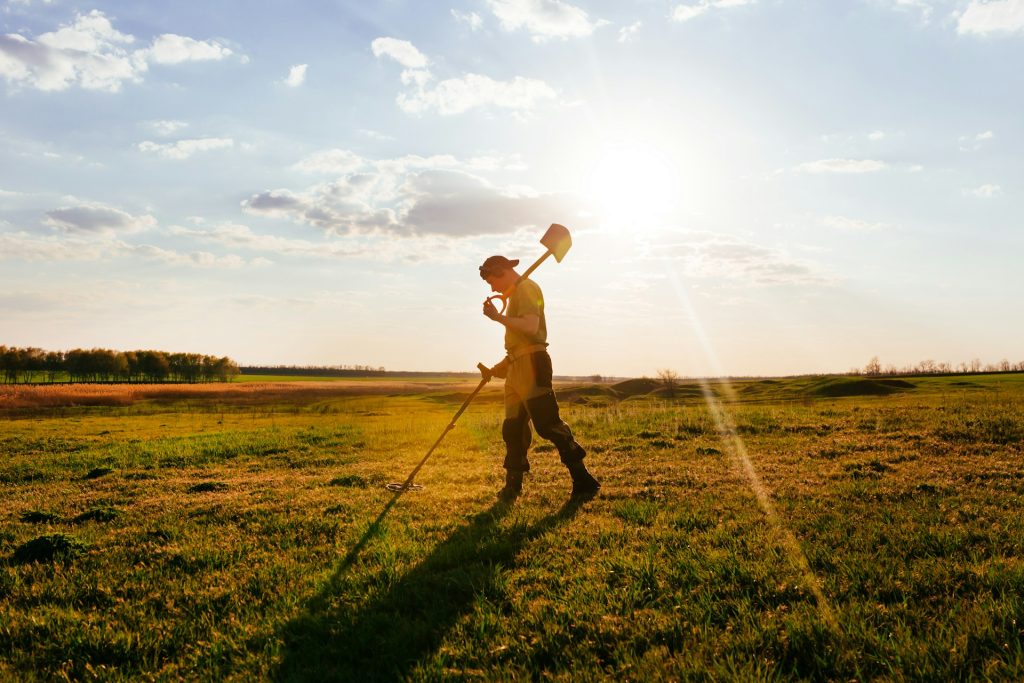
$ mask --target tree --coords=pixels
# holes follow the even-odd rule
[[[673,370],[665,368],[657,371],[658,378],[665,392],[665,395],[669,398],[674,398],[678,387],[678,374]]]
[[[878,357],[874,355],[866,365],[864,369],[864,375],[880,375],[882,372],[882,367]]]

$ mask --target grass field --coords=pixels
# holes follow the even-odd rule
[[[597,499],[576,505],[568,501],[569,481],[551,445],[535,440],[524,495],[511,507],[494,503],[501,484],[500,392],[489,387],[416,479],[425,489],[396,496],[383,485],[404,478],[443,429],[473,384],[317,382],[149,389],[91,394],[84,388],[35,395],[32,388],[0,389],[0,424],[0,679],[33,680],[636,680],[1023,680],[1024,659],[1024,375],[897,379],[815,378],[684,385],[669,399],[652,383],[562,387],[563,414],[589,452],[588,464],[604,485]]]

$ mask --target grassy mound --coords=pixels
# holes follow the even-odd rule
[[[817,381],[809,387],[809,393],[814,396],[827,397],[876,396],[889,395],[901,391],[915,388],[914,384],[903,380],[895,379],[875,379],[844,377],[830,377]]]
[[[228,488],[228,484],[221,482],[204,482],[190,486],[187,490],[190,493],[219,492],[226,491]]]
[[[53,534],[39,537],[31,540],[18,547],[14,553],[14,561],[19,563],[59,561],[72,558],[84,552],[87,546],[73,537],[65,534]]]
[[[23,513],[20,517],[20,521],[27,523],[49,523],[59,521],[59,517],[57,514],[42,510],[31,510]]]
[[[647,378],[629,379],[612,385],[611,389],[618,395],[622,397],[628,397],[648,394],[662,386],[658,380]]]

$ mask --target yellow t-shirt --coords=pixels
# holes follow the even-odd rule
[[[536,314],[539,318],[539,325],[536,334],[529,336],[506,327],[505,335],[505,347],[507,351],[512,351],[520,347],[537,344],[546,344],[547,333],[544,312],[544,303],[542,291],[536,283],[529,279],[524,279],[517,284],[510,298],[506,315],[510,317],[521,317],[528,314]]]

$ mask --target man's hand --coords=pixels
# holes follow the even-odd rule
[[[498,321],[501,315],[489,298],[483,303],[483,314],[491,320]]]
[[[498,363],[490,369],[491,376],[506,380],[509,362],[509,358],[505,357]]]

